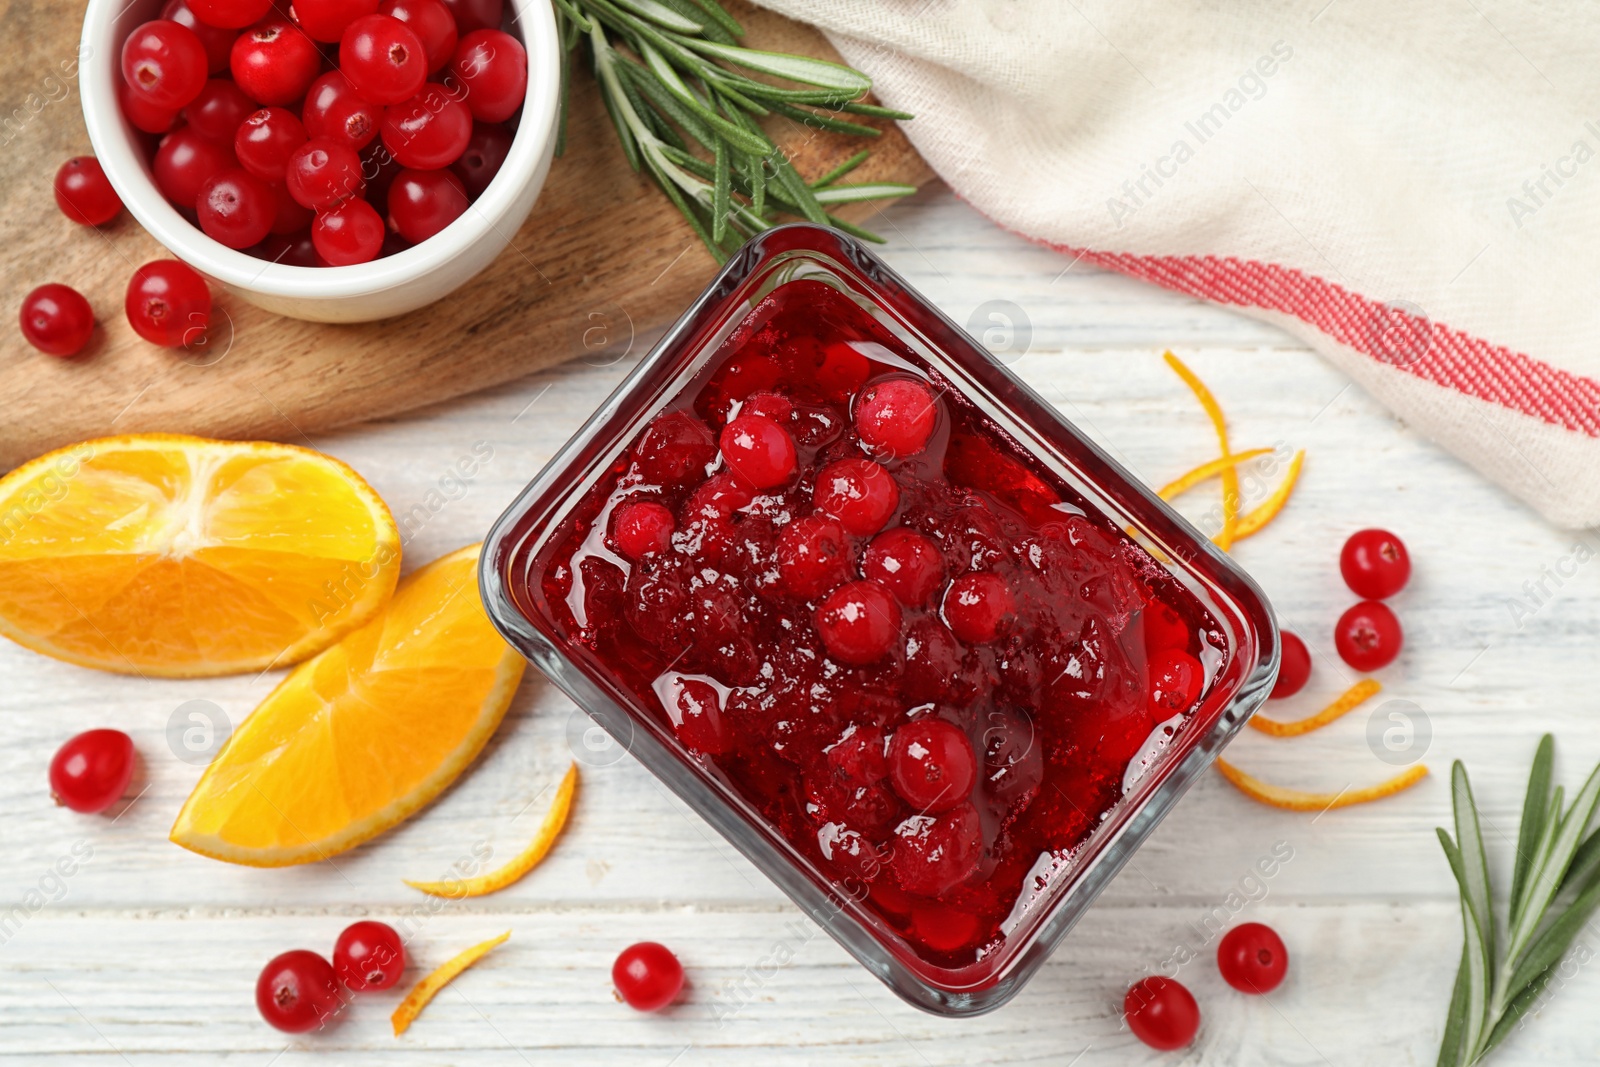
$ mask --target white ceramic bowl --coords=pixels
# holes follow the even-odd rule
[[[136,132],[122,116],[117,100],[121,42],[134,27],[158,15],[163,0],[90,0],[83,25],[80,88],[85,123],[98,160],[131,215],[175,256],[243,298],[279,314],[321,322],[369,321],[402,314],[441,299],[487,266],[512,239],[527,216],[547,176],[554,149],[559,100],[559,42],[550,0],[509,0],[517,15],[508,31],[521,37],[528,55],[529,84],[521,118],[505,163],[485,191],[456,222],[431,238],[394,255],[354,266],[313,268],[271,263],[221,245],[182,217],[159,192]]]

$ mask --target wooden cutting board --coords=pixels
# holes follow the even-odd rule
[[[126,214],[98,231],[68,222],[53,203],[52,178],[62,160],[91,151],[79,109],[76,80],[61,74],[75,54],[81,19],[53,0],[13,0],[3,9],[10,45],[0,57],[6,96],[0,116],[0,267],[7,318],[0,337],[0,471],[73,441],[115,433],[159,431],[303,441],[313,431],[395,413],[500,383],[657,328],[677,317],[715,272],[717,265],[658,190],[627,167],[586,68],[575,72],[566,155],[557,160],[529,220],[490,268],[444,300],[406,316],[370,325],[324,325],[277,317],[216,287],[215,343],[199,355],[158,348],[135,336],[121,311],[127,280],[139,264],[168,254]],[[932,175],[893,124],[875,141],[813,133],[792,125],[772,131],[805,177],[819,175],[866,144],[875,154],[850,180],[891,180],[920,185]],[[87,350],[75,360],[61,361],[35,351],[21,338],[14,315],[26,293],[45,281],[69,284],[88,297],[100,324]],[[747,28],[746,44],[758,48],[838,58],[817,31],[736,1],[728,6]]]

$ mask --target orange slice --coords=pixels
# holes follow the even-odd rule
[[[170,835],[173,842],[202,855],[251,866],[283,866],[327,858],[378,835],[428,804],[470,764],[501,721],[526,665],[495,631],[480,603],[476,571],[478,546],[470,546],[435,561],[405,579],[382,614],[291,673],[243,723],[206,770],[181,811]]]
[[[1364,679],[1350,688],[1338,698],[1320,711],[1303,719],[1289,722],[1262,718],[1259,714],[1251,717],[1249,723],[1254,729],[1276,737],[1290,737],[1302,735],[1323,727],[1343,716],[1381,691],[1381,685],[1375,679]]]
[[[325,648],[372,617],[389,598],[399,572],[401,549],[397,528],[385,504],[351,467],[309,449],[275,443],[218,441],[180,435],[148,434],[92,440],[42,456],[0,479],[0,633],[37,652],[83,666],[149,676],[198,678],[293,664]]]
[[[406,880],[405,884],[433,896],[456,899],[486,895],[507,887],[519,880],[539,864],[548,853],[567,822],[578,783],[578,770],[575,762],[570,764],[536,837],[518,856],[495,871],[470,879],[438,882]]]
[[[1226,419],[1219,405],[1206,385],[1190,368],[1171,352],[1167,350],[1164,354],[1165,360],[1191,390],[1212,423],[1217,436],[1222,460],[1231,456]],[[1220,471],[1223,496],[1223,529],[1213,540],[1224,551],[1228,551],[1236,537],[1240,492],[1237,472],[1231,464]]]
[[[480,943],[460,953],[420,980],[408,993],[391,1017],[394,1036],[398,1037],[406,1031],[436,994],[461,973],[510,937],[510,930],[498,936]]]
[[[1248,797],[1261,803],[1287,810],[1319,812],[1373,801],[1396,794],[1414,785],[1428,775],[1426,766],[1419,764],[1392,778],[1373,786],[1330,794],[1306,792],[1270,784],[1245,773],[1219,758],[1215,763],[1222,776]]]

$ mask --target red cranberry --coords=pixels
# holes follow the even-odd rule
[[[467,106],[439,85],[429,84],[413,97],[402,103],[389,107],[383,117],[381,128],[384,144],[402,166],[422,170],[433,170],[448,166],[457,160],[465,150],[472,133],[472,119]]]
[[[178,109],[161,108],[146,101],[134,93],[125,82],[119,82],[117,89],[119,109],[133,127],[145,133],[160,134],[170,131],[177,121]]]
[[[406,954],[403,941],[397,931],[385,923],[368,920],[350,924],[338,937],[333,956],[333,969],[340,980],[354,992],[380,991],[391,988],[400,981],[406,965]]]
[[[902,458],[922,452],[933,431],[937,412],[935,399],[927,387],[920,382],[905,378],[892,378],[867,387],[856,404],[855,425],[864,445],[875,455]]]
[[[347,26],[341,38],[339,56],[340,69],[362,98],[383,106],[400,103],[421,91],[428,72],[427,53],[416,33],[399,19],[384,14],[369,14],[356,19]]]
[[[295,201],[284,183],[270,183],[276,207],[271,233],[277,235],[289,235],[308,230],[315,218],[314,212]],[[310,236],[307,232],[308,241]]]
[[[741,401],[738,414],[761,415],[782,426],[788,424],[792,419],[795,411],[793,403],[786,397],[776,392],[760,391],[751,394]]]
[[[684,970],[675,955],[663,945],[653,942],[640,942],[629,947],[619,954],[612,968],[613,982],[619,996],[635,1010],[650,1012],[665,1008],[677,997],[684,983]]]
[[[360,196],[365,188],[360,159],[355,151],[344,144],[325,138],[317,138],[309,141],[291,154],[285,169],[285,182],[290,193],[299,204],[317,211],[323,211],[346,199]]]
[[[918,619],[908,629],[905,641],[905,664],[901,682],[904,694],[910,703],[956,702],[960,691],[963,666],[963,650],[949,630],[934,617]]]
[[[676,525],[671,511],[662,504],[652,501],[634,501],[619,507],[614,519],[612,534],[620,553],[628,559],[635,561],[650,553],[664,551],[669,547]]]
[[[467,145],[461,156],[451,168],[462,181],[469,196],[475,199],[481,196],[502,167],[512,145],[512,134],[501,125],[475,124]]]
[[[154,107],[174,111],[184,107],[202,91],[206,83],[208,64],[205,48],[193,31],[173,21],[159,18],[136,27],[123,42],[120,59],[122,75],[132,94]]]
[[[715,457],[717,448],[709,430],[704,423],[688,412],[675,410],[658,416],[646,430],[634,452],[634,462],[639,474],[646,483],[662,486],[680,485],[691,479],[698,480],[705,477],[705,468]]]
[[[378,0],[294,0],[292,11],[301,29],[313,40],[329,44],[339,42],[346,27],[357,18],[375,13],[378,9]]]
[[[976,757],[966,733],[950,722],[934,718],[925,718],[900,726],[892,737],[888,754],[889,778],[896,792],[909,804],[925,814],[947,810],[967,800],[977,776]]]
[[[1124,1012],[1129,1028],[1137,1038],[1152,1048],[1168,1051],[1184,1048],[1192,1042],[1199,1029],[1200,1013],[1196,1001],[1186,987],[1172,979],[1158,975],[1143,979],[1128,990],[1124,1002]]]
[[[1374,671],[1390,664],[1400,653],[1403,643],[1403,633],[1400,622],[1391,609],[1381,601],[1367,600],[1355,604],[1341,615],[1335,630],[1335,646],[1342,659],[1353,669],[1363,672]]]
[[[20,308],[20,326],[25,339],[38,350],[59,357],[70,357],[80,352],[90,339],[94,326],[93,312],[86,299],[74,289],[57,283],[49,283],[33,289],[25,298]]]
[[[1258,923],[1245,923],[1230,930],[1219,943],[1217,954],[1218,967],[1225,981],[1235,989],[1248,994],[1264,994],[1278,987],[1285,977],[1289,962],[1288,953],[1280,937],[1268,926]]]
[[[1312,670],[1312,660],[1305,644],[1298,636],[1288,631],[1280,631],[1281,644],[1280,667],[1278,676],[1270,695],[1270,699],[1283,699],[1298,693],[1306,683]]]
[[[955,635],[967,644],[986,644],[995,640],[1015,610],[1014,596],[1007,582],[993,572],[977,572],[963,575],[952,581],[944,596],[942,612],[945,621]]]
[[[125,299],[125,312],[131,326],[146,341],[166,347],[178,347],[203,340],[212,309],[210,293],[203,278],[189,266],[174,260],[156,260],[139,267],[130,280]]]
[[[899,505],[899,488],[887,470],[877,463],[863,459],[844,459],[828,465],[818,473],[812,500],[817,509],[837,517],[849,532],[857,536],[871,536],[883,528]]]
[[[284,182],[288,160],[295,151],[308,140],[307,131],[298,118],[289,110],[278,106],[256,110],[243,121],[233,139],[235,154],[240,165],[254,176],[268,182]]]
[[[1198,698],[1204,683],[1204,671],[1199,661],[1185,652],[1173,648],[1151,654],[1146,666],[1151,713],[1163,719],[1188,710]]]
[[[59,804],[81,813],[99,813],[110,807],[124,795],[135,768],[136,756],[133,742],[127,734],[113,729],[95,729],[74,736],[57,751],[49,766],[49,778],[53,799]]]
[[[804,600],[813,600],[848,581],[854,570],[850,541],[842,525],[830,516],[817,514],[796,520],[783,528],[777,541],[777,557],[780,580],[783,586],[791,595]]]
[[[484,122],[500,122],[510,118],[522,104],[526,95],[528,76],[527,56],[522,44],[510,35],[497,29],[480,29],[468,33],[461,38],[454,52],[451,71],[466,89],[466,102],[474,119]]]
[[[853,665],[870,664],[882,658],[891,648],[899,637],[901,622],[899,606],[889,591],[875,582],[855,581],[840,587],[827,596],[815,611],[815,624],[829,655],[841,662]]]
[[[756,490],[731,471],[721,471],[701,483],[691,494],[684,507],[685,517],[725,519],[751,504]],[[688,430],[686,439],[692,448],[698,439],[692,430]],[[709,443],[710,439],[708,431],[704,439]],[[701,432],[705,426],[696,422]],[[668,481],[678,481],[676,477]]]
[[[910,607],[924,607],[944,584],[945,568],[943,555],[936,543],[926,535],[906,527],[896,527],[878,535],[867,548],[863,563],[863,572],[867,578],[877,581],[889,588],[902,603]]]
[[[278,1030],[291,1033],[302,1033],[317,1029],[333,1019],[343,1006],[333,968],[324,958],[309,950],[292,950],[273,958],[261,971],[256,984],[256,1004],[263,1019]]]
[[[1411,573],[1409,556],[1403,542],[1392,533],[1379,529],[1364,529],[1352,535],[1343,546],[1340,559],[1341,574],[1350,589],[1365,600],[1381,600],[1396,594],[1406,585]]]
[[[444,67],[452,59],[458,38],[458,32],[455,20],[442,0],[385,0],[379,10],[383,14],[396,18],[414,31],[423,44],[426,52],[428,70],[432,72]]]
[[[731,470],[757,489],[773,488],[785,483],[795,473],[797,458],[794,442],[786,430],[770,419],[759,415],[739,415],[724,428],[720,437],[720,449],[724,460]]]
[[[823,346],[823,359],[816,372],[817,384],[823,395],[834,401],[844,401],[859,391],[870,373],[869,362],[864,354],[849,342],[831,341]]]
[[[939,815],[919,814],[907,819],[895,829],[891,865],[900,886],[908,892],[922,896],[937,896],[964,881],[975,872],[982,857],[983,847],[981,823],[978,813],[971,803],[964,802]]]
[[[450,11],[461,33],[469,33],[476,30],[488,28],[498,29],[501,25],[504,17],[503,8],[503,0],[442,0]]]
[[[58,170],[55,176],[53,189],[57,205],[66,217],[82,225],[99,226],[109,221],[122,211],[123,204],[94,156],[80,156],[67,160]]]
[[[212,78],[206,82],[200,94],[183,109],[183,116],[188,126],[205,137],[224,144],[232,144],[239,126],[258,106],[227,78]]]
[[[199,227],[209,236],[230,248],[243,249],[259,243],[270,232],[277,213],[276,195],[266,183],[240,168],[234,168],[213,176],[200,188],[196,208]]]
[[[1158,601],[1147,606],[1141,617],[1146,650],[1150,652],[1172,649],[1188,650],[1190,638],[1188,625],[1172,607]]]
[[[384,110],[363,99],[339,70],[333,70],[320,75],[308,89],[302,114],[306,133],[311,137],[331,139],[358,151],[372,143],[380,131]]]
[[[235,166],[235,160],[229,149],[186,128],[180,128],[164,137],[157,149],[152,166],[157,185],[165,196],[178,208],[190,211],[195,211],[201,187],[212,177]]]
[[[706,682],[696,679],[683,679],[678,687],[672,718],[675,733],[681,743],[692,752],[705,755],[719,755],[725,752],[728,740],[724,726],[720,699],[716,689]]]
[[[312,235],[317,254],[331,266],[345,266],[368,262],[378,257],[384,238],[386,226],[376,210],[364,199],[350,198],[318,214],[312,227]]]
[[[421,171],[407,168],[399,172],[390,188],[387,199],[389,218],[399,234],[411,243],[420,243],[441,231],[466,211],[469,202],[460,179],[448,170]]]
[[[232,43],[237,34],[231,29],[214,26],[201,21],[184,0],[168,0],[161,12],[161,18],[175,22],[194,32],[204,48],[207,57],[208,73],[216,74],[228,69]]]
[[[272,0],[188,0],[190,8],[199,20],[212,27],[238,29],[251,25],[265,16],[272,6]]]
[[[321,68],[321,56],[314,42],[294,24],[282,18],[269,18],[239,36],[234,43],[230,58],[230,66],[235,82],[250,98],[263,105],[284,105],[301,99]]]

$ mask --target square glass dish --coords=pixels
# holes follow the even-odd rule
[[[1022,987],[1173,804],[1267,696],[1278,670],[1278,634],[1269,604],[1245,573],[852,238],[827,228],[796,223],[753,238],[494,526],[481,557],[482,599],[504,636],[904,1000],[934,1013],[964,1016],[997,1008]]]

